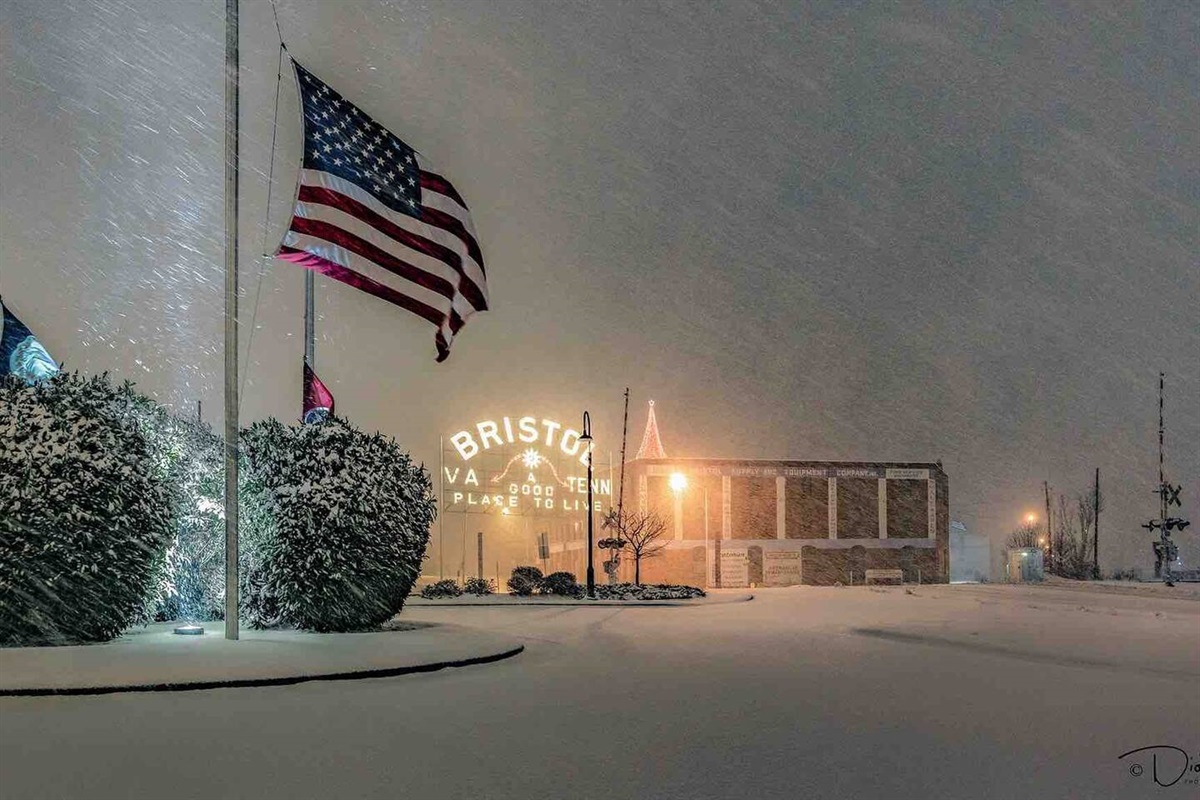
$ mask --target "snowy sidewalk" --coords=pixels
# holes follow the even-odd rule
[[[113,642],[80,646],[24,648],[0,648],[0,696],[51,694],[92,694],[125,691],[160,691],[267,685],[285,685],[308,681],[390,676],[498,661],[519,654],[524,648],[515,638],[450,625],[415,623],[412,629],[368,633],[318,634],[295,631],[259,631],[242,629],[239,642],[223,639],[223,623],[206,623],[204,636],[173,635],[174,624],[157,624],[132,630]]]
[[[745,590],[708,590],[707,597],[675,600],[592,600],[555,596],[519,596],[508,594],[496,594],[484,596],[464,595],[452,598],[424,599],[417,595],[411,596],[405,603],[406,608],[467,607],[539,606],[598,607],[697,607],[752,601],[754,595]]]

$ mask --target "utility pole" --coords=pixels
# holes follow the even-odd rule
[[[239,59],[239,0],[226,0],[225,97],[225,288],[224,324],[225,476],[225,638],[233,641],[239,639],[238,616],[238,438],[239,434],[238,365],[238,193]]]
[[[624,393],[624,412],[621,455],[621,463],[618,498],[618,520],[622,520],[623,504],[623,481],[625,468],[629,401],[629,389],[627,386]],[[620,536],[620,530],[617,535]]]
[[[482,531],[478,531],[477,534],[477,573],[481,582],[484,578],[484,555],[483,547],[484,535]]]
[[[445,505],[444,501],[445,497],[444,483],[445,475],[444,459],[445,455],[444,444],[444,437],[439,436],[439,487],[438,506],[439,574],[439,580],[445,580],[445,557],[444,546],[445,542],[444,529]]]
[[[1094,507],[1093,558],[1093,580],[1100,580],[1100,573],[1098,549],[1098,538],[1100,511],[1100,470],[1097,466],[1095,473],[1094,496],[1093,495]]]
[[[623,535],[625,524],[625,519],[623,515],[623,482],[625,467],[627,436],[629,397],[629,390],[627,386],[624,393],[624,414],[622,435],[620,476],[618,486],[618,498],[616,512],[616,534],[601,540],[598,545],[603,549],[610,549],[609,554],[603,565],[610,585],[618,580],[621,553],[624,545]],[[610,482],[612,475],[611,456],[610,452],[609,464]],[[611,504],[608,513],[613,513]]]
[[[1047,568],[1053,575],[1054,571],[1053,566],[1054,562],[1053,541],[1050,495],[1047,481],[1044,481],[1046,513]]]

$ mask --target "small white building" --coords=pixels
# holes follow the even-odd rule
[[[1044,579],[1043,556],[1042,550],[1038,548],[1015,548],[1007,550],[1006,575],[1006,582],[1013,583],[1039,582]]]
[[[950,583],[986,582],[990,576],[989,542],[987,537],[970,534],[963,522],[951,521],[949,527],[950,577]]]

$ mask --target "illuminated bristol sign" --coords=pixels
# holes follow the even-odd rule
[[[586,470],[588,455],[579,431],[554,420],[532,416],[506,417],[495,420],[484,420],[449,437],[443,452],[441,486],[442,512],[490,513],[521,516],[562,516],[585,512],[587,508],[587,488]],[[611,459],[600,460],[593,443],[593,509],[600,513],[612,503]]]

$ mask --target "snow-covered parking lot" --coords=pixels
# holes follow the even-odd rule
[[[0,700],[0,797],[7,798],[477,798],[1200,797],[1200,772],[1189,773],[1169,789],[1154,785],[1149,752],[1140,776],[1123,753],[1151,745],[1175,745],[1200,760],[1200,603],[1195,592],[1097,587],[924,586],[758,590],[754,602],[679,608],[412,608],[404,617],[491,629],[524,641],[525,653],[498,664],[388,679],[200,692]],[[1164,751],[1158,766],[1164,782],[1179,772]]]

